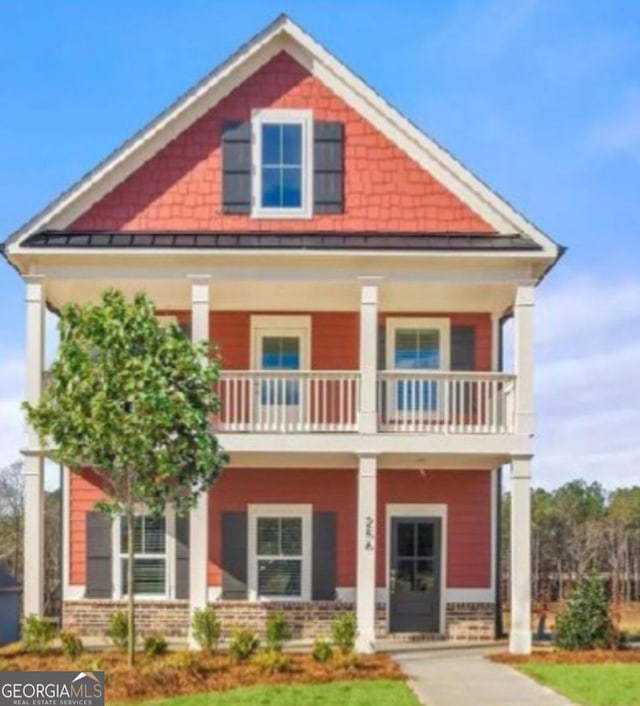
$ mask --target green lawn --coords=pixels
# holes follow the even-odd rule
[[[377,681],[355,681],[313,685],[275,686],[260,686],[234,689],[226,692],[192,695],[145,702],[145,706],[419,706],[419,702],[403,682],[379,680]]]
[[[523,672],[566,696],[577,703],[586,706],[640,706],[640,664],[585,664],[569,665],[525,663],[520,667]]]

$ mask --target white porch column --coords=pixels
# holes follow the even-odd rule
[[[360,433],[375,433],[377,429],[377,363],[378,341],[378,285],[381,278],[377,277],[361,277],[360,332],[360,405],[358,415],[358,429]]]
[[[189,542],[190,546],[189,563],[189,587],[190,617],[196,609],[206,608],[208,600],[208,580],[207,576],[208,556],[209,519],[208,506],[208,496],[203,495],[190,513]],[[191,322],[192,342],[197,343],[210,340],[209,322],[210,300],[210,276],[193,275],[189,277],[191,284]],[[191,647],[197,646],[192,636],[190,622],[189,631],[189,643]]]
[[[371,653],[375,649],[376,567],[377,499],[377,455],[373,453],[361,453],[359,457],[357,521],[357,536],[356,609],[358,629],[357,650],[362,653]]]
[[[529,654],[531,650],[531,565],[530,532],[531,513],[530,504],[531,456],[513,457],[511,464],[511,623],[509,649],[512,654]]]
[[[42,615],[44,610],[44,460],[37,432],[27,424],[27,448],[23,451],[24,457],[23,471],[25,483],[24,492],[24,564],[23,613],[25,617],[32,615]],[[31,404],[37,404],[41,398],[44,369],[45,309],[44,280],[43,276],[25,275],[26,287],[26,400]]]
[[[533,284],[520,284],[517,288],[514,311],[514,359],[516,378],[516,433],[528,435],[533,435],[535,428],[534,358],[534,348],[535,344],[534,335],[535,291]]]

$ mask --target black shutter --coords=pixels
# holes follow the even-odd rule
[[[475,327],[471,326],[452,326],[451,331],[451,353],[450,355],[452,371],[475,371]]]
[[[224,512],[222,516],[221,538],[222,542],[222,598],[228,600],[247,600],[248,531],[247,514],[242,512]]]
[[[251,213],[251,124],[248,120],[244,122],[230,122],[224,123],[222,130],[222,209],[224,213]]]
[[[181,599],[185,599],[189,597],[189,575],[190,571],[189,564],[189,542],[190,520],[188,515],[184,517],[177,517],[175,534],[176,544],[176,579],[175,584],[176,598]]]
[[[451,350],[450,355],[452,371],[475,371],[475,327],[471,326],[452,326],[451,331]],[[456,400],[456,404],[461,404],[465,414],[470,414],[476,411],[475,398],[473,385],[464,385],[460,391],[460,395],[461,399]]]
[[[108,599],[112,597],[112,520],[107,514],[98,511],[86,512],[86,597]]]
[[[344,125],[340,122],[314,121],[314,167],[313,189],[314,213],[344,213]]]
[[[312,582],[312,599],[318,601],[331,601],[336,599],[336,560],[337,538],[337,517],[335,512],[313,512],[313,519]]]

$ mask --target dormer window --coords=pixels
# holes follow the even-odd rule
[[[252,213],[253,217],[296,218],[307,218],[311,216],[313,157],[313,123],[311,110],[288,110],[266,109],[254,112],[252,122],[252,154],[253,202]]]

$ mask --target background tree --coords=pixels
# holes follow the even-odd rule
[[[24,480],[21,461],[17,461],[0,469],[0,567],[16,578],[19,582],[23,583],[23,538],[24,516]],[[61,491],[57,489],[45,491],[45,569],[44,606],[45,616],[60,617],[61,609]]]
[[[101,477],[106,496],[99,508],[115,516],[121,516],[128,529],[127,585],[129,630],[129,663],[133,665],[135,654],[134,557],[136,508],[142,506],[152,515],[162,515],[170,502],[179,515],[187,512],[201,494],[213,486],[226,460],[211,429],[210,418],[219,412],[220,404],[213,388],[219,373],[218,358],[210,355],[209,344],[194,347],[175,324],[164,328],[156,317],[153,303],[145,294],[137,294],[132,302],[127,302],[123,294],[111,289],[103,293],[100,304],[68,305],[62,311],[59,327],[60,339],[57,357],[51,367],[49,382],[37,407],[25,404],[29,421],[38,432],[50,455],[76,473],[89,466]]]

